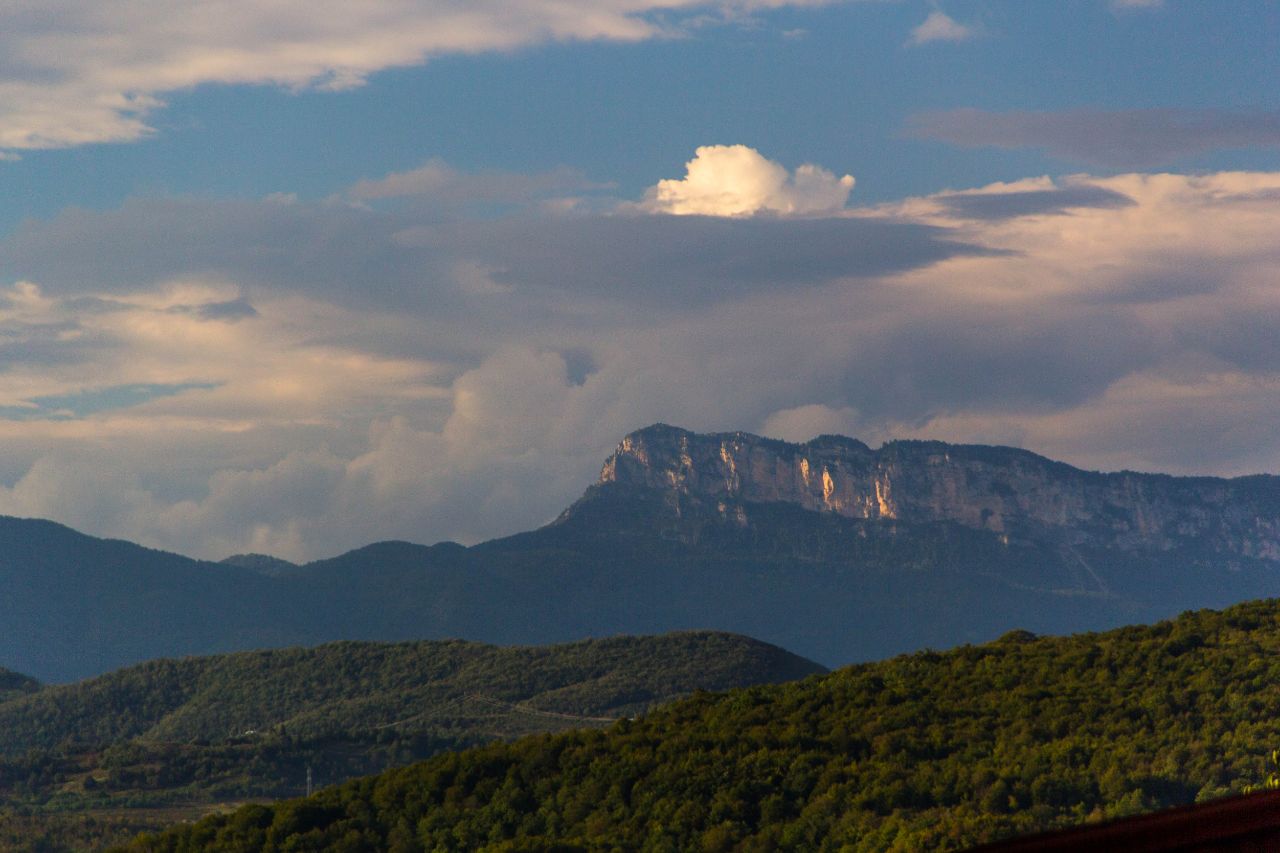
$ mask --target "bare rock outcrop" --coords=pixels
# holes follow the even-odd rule
[[[683,496],[713,505],[726,519],[746,525],[753,504],[779,502],[856,519],[882,519],[917,523],[947,521],[1013,538],[1053,538],[1064,543],[1132,550],[1190,548],[1252,558],[1280,561],[1280,477],[1263,475],[1238,478],[1184,477],[1129,472],[1105,473],[1085,471],[1020,449],[917,441],[893,441],[875,450],[854,439],[827,435],[799,445],[742,433],[699,434],[660,424],[627,435],[603,467],[600,482],[647,487],[668,493],[678,511]]]

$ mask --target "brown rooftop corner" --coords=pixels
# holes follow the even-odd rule
[[[1066,853],[1070,851],[1142,853],[1251,853],[1280,850],[1280,790],[1221,799],[1092,825],[1005,840],[973,848],[966,853]]]

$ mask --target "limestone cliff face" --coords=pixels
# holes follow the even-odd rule
[[[1128,472],[1104,474],[1085,471],[1013,448],[943,444],[938,442],[892,442],[875,451],[857,440],[827,435],[803,444],[790,444],[739,432],[703,435],[657,424],[626,436],[602,469],[601,482],[644,486],[669,492],[679,507],[679,496],[693,496],[711,503],[728,519],[747,524],[751,503],[780,502],[857,519],[892,519],[907,522],[948,521],[1013,537],[1050,535],[1065,543],[1130,549],[1192,547],[1247,557],[1280,560],[1280,477],[1260,476],[1232,479],[1176,477]]]

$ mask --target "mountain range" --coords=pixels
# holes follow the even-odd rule
[[[656,424],[625,437],[584,496],[544,528],[473,545],[383,542],[301,566],[253,554],[213,563],[84,535],[48,521],[0,518],[0,664],[49,682],[70,681],[152,658],[344,640],[400,640],[456,637],[501,644],[562,642],[592,636],[705,628],[748,634],[831,666],[914,650],[988,640],[1016,626],[1047,634],[1100,629],[1280,594],[1280,478],[1266,475],[1229,479],[1083,471],[1020,449],[895,441],[875,450],[853,439],[829,435],[798,445],[738,432],[706,435]]]

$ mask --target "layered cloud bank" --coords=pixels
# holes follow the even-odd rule
[[[1140,109],[1118,110],[1081,109],[1050,112],[1020,111],[1003,113],[967,108],[915,115],[908,123],[908,134],[966,147],[1035,148],[1064,159],[1117,168],[1145,168],[1163,166],[1183,158],[1222,149],[1280,148],[1280,111],[1258,109],[1246,110],[1206,109]]]
[[[254,549],[294,558],[323,556],[379,538],[478,540],[545,522],[582,490],[621,434],[659,419],[702,430],[745,428],[795,440],[840,431],[874,443],[898,436],[1015,444],[1085,466],[1226,474],[1280,470],[1280,338],[1280,173],[1040,178],[845,210],[847,188],[827,169],[810,196],[801,177],[748,148],[700,148],[685,176],[662,182],[646,198],[597,213],[547,202],[585,184],[571,173],[494,183],[435,164],[353,186],[347,202],[139,200],[106,212],[73,211],[24,226],[0,244],[13,278],[0,283],[0,440],[0,513],[51,517],[89,530],[210,557]],[[402,200],[464,199],[470,192],[514,205],[505,216],[474,219]]]

